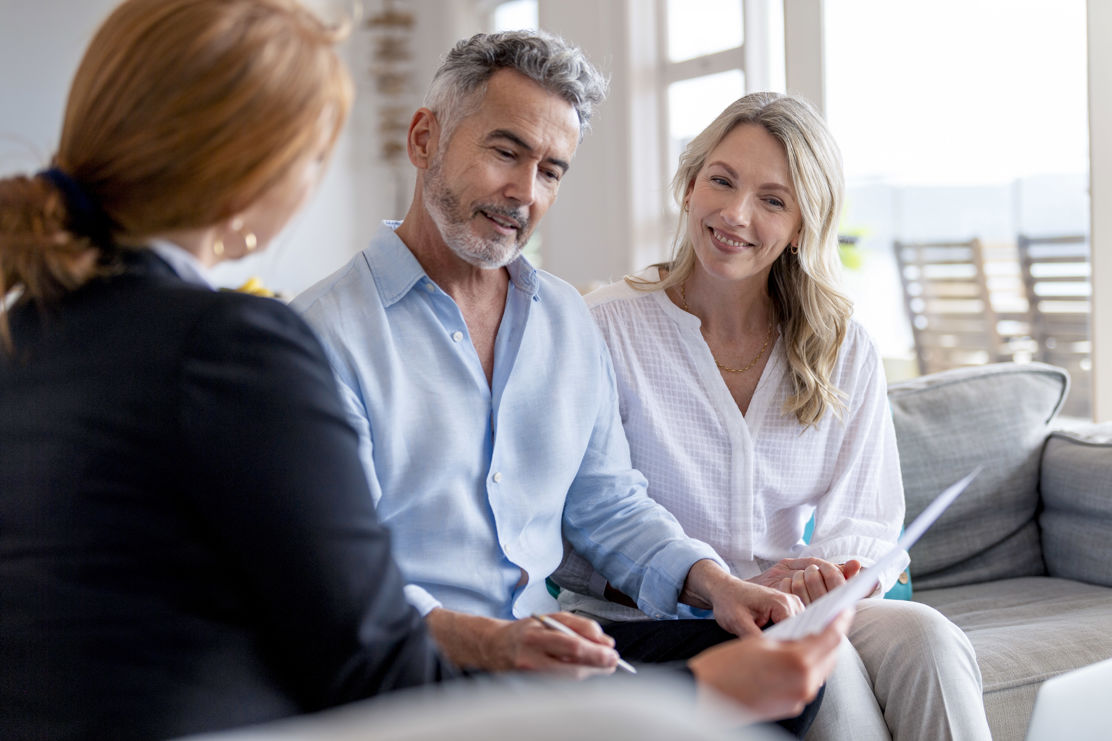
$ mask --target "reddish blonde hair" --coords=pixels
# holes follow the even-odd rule
[[[103,23],[86,50],[70,90],[60,142],[52,165],[74,178],[111,221],[115,239],[132,243],[154,234],[213,225],[244,209],[282,179],[317,144],[322,117],[331,114],[333,143],[348,113],[353,93],[349,76],[333,47],[345,30],[327,27],[295,0],[124,0]],[[70,233],[64,198],[43,178],[17,177],[0,180],[0,296],[19,290],[17,301],[47,302],[85,282],[96,273],[102,245],[93,245],[86,235]],[[6,319],[0,304],[0,334],[8,341]]]

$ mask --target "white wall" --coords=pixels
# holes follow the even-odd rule
[[[0,172],[7,173],[39,169],[46,166],[56,146],[62,123],[62,111],[72,75],[95,27],[114,4],[114,0],[86,0],[80,3],[65,3],[61,0],[0,0],[0,96]]]
[[[632,162],[628,139],[630,109],[625,103],[629,97],[630,77],[628,73],[629,41],[624,4],[621,0],[565,0],[561,2],[540,2],[539,21],[541,27],[581,47],[592,61],[611,81],[610,98],[593,114],[592,129],[580,144],[568,174],[562,182],[558,199],[541,225],[543,265],[546,269],[581,287],[596,279],[618,279],[629,270],[626,258],[627,245],[633,241],[630,187],[609,187],[615,173],[631,173]]]

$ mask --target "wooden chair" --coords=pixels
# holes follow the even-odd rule
[[[967,241],[937,242],[895,242],[894,246],[905,299],[905,307],[911,323],[920,373],[927,374],[951,368],[1020,359],[1029,349],[1027,308],[1014,266],[1014,250],[1000,263],[1006,265],[1009,258],[1013,267],[1009,291],[993,291],[993,271],[986,269],[986,254],[989,250],[979,238]],[[1003,281],[1010,283],[1006,273]]]
[[[1071,390],[1062,411],[1066,416],[1091,418],[1091,357],[1090,316],[1091,310],[1090,247],[1088,237],[1083,235],[1039,236],[1021,235],[1016,239],[1027,298],[1032,335],[1036,343],[1038,360],[1066,368],[1071,376]]]

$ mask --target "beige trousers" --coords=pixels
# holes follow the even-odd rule
[[[937,610],[919,603],[875,598],[860,602],[850,631],[840,650],[837,666],[828,681],[823,703],[806,741],[871,740],[928,741],[991,741],[990,733],[983,706],[981,677],[973,647],[964,633]]]

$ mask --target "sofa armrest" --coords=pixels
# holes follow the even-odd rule
[[[1091,426],[1075,431],[1056,431],[1049,436],[1043,451],[1040,479],[1042,510],[1039,519],[1044,558],[1049,575],[1112,587],[1112,446],[1112,423]]]

